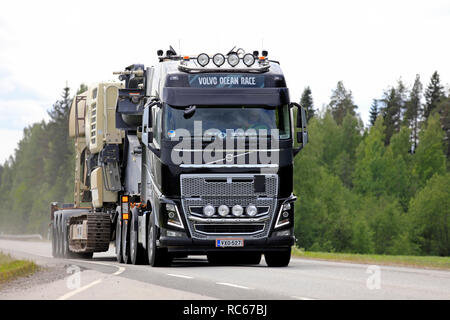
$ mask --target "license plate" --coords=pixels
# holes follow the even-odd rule
[[[242,239],[216,239],[216,247],[243,247],[244,245],[244,240]]]

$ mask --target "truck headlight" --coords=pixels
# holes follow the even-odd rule
[[[184,229],[184,227],[176,205],[170,203],[166,203],[165,205],[165,209],[168,217],[167,222],[168,225],[179,228]]]
[[[233,206],[232,210],[232,214],[237,217],[242,215],[244,210],[243,211],[243,207],[239,205],[234,205],[236,206]]]
[[[293,215],[293,208],[291,204],[292,203],[284,203],[280,208],[275,226],[275,228],[277,228],[290,224],[291,218],[292,213]]]
[[[251,217],[255,216],[257,214],[257,210],[256,206],[252,205],[250,205],[246,207],[246,214]]]
[[[203,208],[203,212],[205,216],[210,217],[214,215],[215,214],[215,210],[214,206],[210,205],[208,205]]]
[[[229,211],[229,207],[225,205],[220,205],[218,209],[218,212],[220,216],[224,217],[228,215],[230,210]]]

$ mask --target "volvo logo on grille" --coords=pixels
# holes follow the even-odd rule
[[[226,160],[226,162],[232,162],[234,157],[233,154],[229,153],[231,154],[227,154],[225,158]]]

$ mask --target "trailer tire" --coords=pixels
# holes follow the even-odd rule
[[[56,257],[58,257],[58,258],[62,256],[62,243],[61,230],[59,218],[58,218],[56,226],[56,233],[57,237],[56,244]]]
[[[132,263],[131,262],[130,256],[129,235],[129,230],[128,226],[129,224],[129,220],[123,220],[122,227],[122,236],[121,234],[122,240],[122,244],[121,246],[123,263],[128,264]]]
[[[145,260],[146,256],[145,251],[141,244],[140,245],[138,240],[139,236],[138,213],[137,209],[134,208],[132,211],[130,228],[130,257],[132,265],[141,264],[145,264]]]
[[[68,236],[67,232],[64,232],[64,227],[65,229],[64,222],[63,225],[61,229],[62,230],[61,235],[62,233],[62,252],[61,256],[65,258],[71,258],[71,253],[69,249],[69,245]]]
[[[154,217],[154,212],[150,216],[150,221],[148,225],[147,244],[147,248],[148,258],[149,264],[153,267],[160,267],[169,266],[172,262],[173,256],[168,253],[167,248],[158,248],[156,244],[157,234],[158,232]]]
[[[289,264],[291,256],[291,248],[282,251],[279,251],[267,252],[264,254],[266,263],[267,263],[268,267],[285,267]]]
[[[52,233],[52,255],[53,257],[57,257],[57,235],[55,231],[55,225],[54,227],[55,222],[53,220],[52,225],[51,231]]]
[[[116,233],[115,237],[116,237],[115,241],[115,245],[116,259],[118,263],[122,263],[123,262],[122,251],[122,219],[121,221],[120,216],[119,212],[117,217],[116,224],[116,229],[115,233]]]

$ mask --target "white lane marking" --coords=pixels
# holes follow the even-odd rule
[[[167,274],[169,276],[183,278],[188,279],[192,279],[194,278],[189,276],[177,274],[169,274],[171,273]]]
[[[292,298],[300,300],[317,300],[312,298],[306,297],[292,296],[291,296]]]
[[[77,294],[90,288],[102,282],[103,280],[104,279],[99,279],[94,281],[87,285],[72,291],[56,299],[59,300],[66,300]],[[112,276],[116,276],[121,274],[122,273],[126,270],[124,267],[113,265],[105,263],[93,261],[77,260],[76,261],[75,259],[70,261],[80,262],[84,262],[94,264],[101,265],[118,268],[118,269],[119,270],[112,274]]]
[[[246,289],[248,290],[251,289],[251,288],[235,284],[223,282],[216,282],[216,284],[221,285],[233,287],[237,288]]]
[[[117,267],[120,269],[113,274],[115,276],[119,275],[125,271],[126,269],[123,267]]]
[[[87,285],[79,288],[64,295],[56,299],[59,300],[66,300],[77,294],[90,288],[102,282],[102,279],[97,279],[99,280],[94,281]]]

